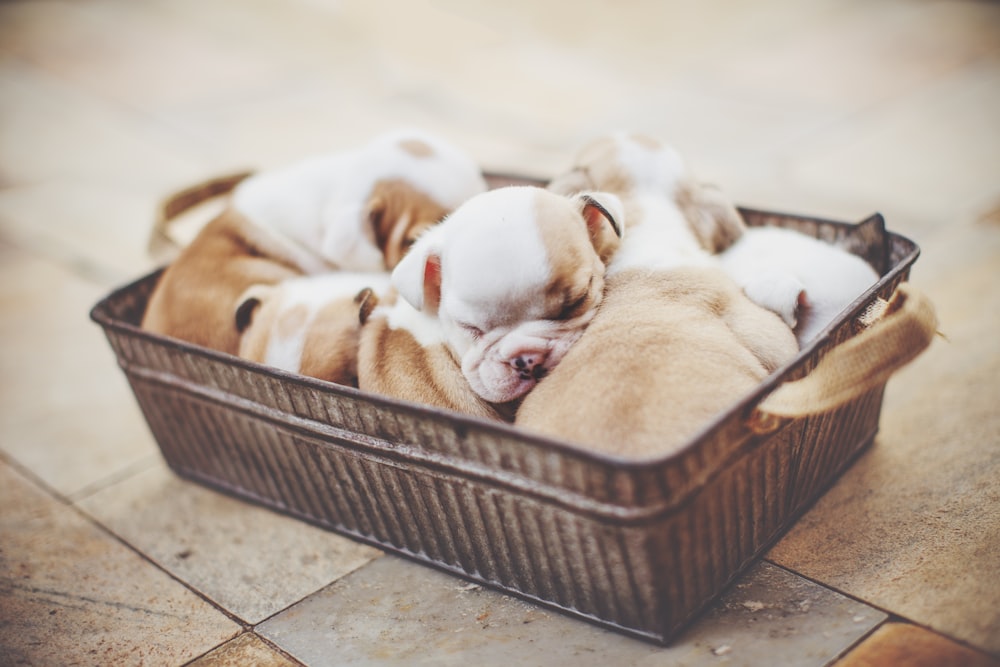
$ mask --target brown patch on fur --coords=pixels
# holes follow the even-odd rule
[[[559,194],[570,195],[589,190],[597,190],[616,193],[626,193],[631,191],[634,185],[628,173],[621,167],[617,158],[618,145],[611,137],[603,137],[592,142],[579,151],[570,170],[552,181],[547,188]]]
[[[634,458],[658,457],[673,451],[756,386],[770,372],[795,354],[798,347],[790,330],[776,315],[752,304],[722,272],[709,269],[680,269],[666,272],[627,271],[607,279],[604,301],[586,331],[557,367],[526,396],[514,421],[518,426],[581,444],[592,450]]]
[[[395,267],[419,235],[427,228],[437,223],[450,211],[404,180],[393,179],[378,181],[374,186],[367,205],[373,238],[376,244],[383,252],[386,269],[390,270]]]
[[[304,375],[354,387],[358,387],[358,349],[361,326],[359,318],[359,304],[352,298],[345,298],[331,302],[323,307],[313,319],[306,334],[299,372]]]
[[[593,242],[581,213],[574,211],[562,197],[550,195],[536,197],[536,214],[541,222],[539,229],[545,247],[550,250],[547,255],[551,271],[551,279],[546,291],[546,311],[554,318],[562,312],[566,305],[572,302],[590,286],[589,295],[586,304],[576,310],[585,311],[602,292],[604,267],[601,257],[593,244],[601,245],[600,241]],[[607,222],[607,234],[617,240],[617,236]]]
[[[629,135],[631,140],[649,150],[660,150],[663,146],[662,142],[650,136],[639,133],[633,133]]]
[[[681,186],[675,196],[677,203],[702,247],[714,254],[724,251],[742,236],[745,230],[745,223],[737,210],[725,193],[715,186],[691,183]]]
[[[260,231],[236,211],[228,209],[206,225],[162,275],[148,303],[141,326],[148,331],[180,339],[201,346],[233,354],[238,352],[240,335],[237,330],[234,315],[239,300],[247,288],[256,284],[274,284],[302,274],[302,270],[291,261],[266,244]]]
[[[413,138],[402,140],[399,145],[404,151],[417,158],[427,158],[433,156],[435,152],[432,146],[421,140]]]

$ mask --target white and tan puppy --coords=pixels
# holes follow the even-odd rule
[[[682,267],[665,270],[630,269],[608,276],[604,302],[582,337],[565,356],[559,366],[524,398],[514,423],[529,430],[581,444],[591,450],[631,458],[645,458],[669,454],[755,388],[761,380],[796,353],[798,347],[788,327],[776,315],[750,302],[727,276],[715,267]]]
[[[441,141],[423,134],[396,133],[379,138],[359,150],[308,161],[288,168],[251,177],[239,185],[227,210],[206,225],[165,271],[150,298],[142,325],[144,329],[236,355],[240,338],[231,316],[244,290],[254,284],[273,284],[297,275],[321,273],[340,268],[384,269],[394,265],[420,231],[436,222],[453,207],[486,187],[478,169],[468,158]]]
[[[569,170],[552,181],[548,186],[550,190],[566,195],[588,190],[612,192],[621,198],[625,207],[626,233],[619,254],[627,258],[612,263],[624,266],[638,263],[663,268],[688,265],[708,265],[712,263],[711,256],[729,246],[744,233],[745,226],[735,207],[719,189],[696,181],[679,153],[669,145],[647,136],[619,131],[590,142],[577,153]]]
[[[878,273],[863,259],[843,249],[794,230],[774,227],[749,228],[742,238],[720,255],[721,265],[754,302],[778,314],[794,331],[800,346],[804,346],[825,329],[848,306],[879,280]]]
[[[472,196],[486,190],[486,184],[476,163],[461,150],[430,134],[414,131],[398,131],[385,134],[356,150],[319,156],[255,175],[241,182],[233,192],[232,206],[259,227],[288,238],[312,252],[329,267],[351,271],[372,271],[392,269],[419,233]]]
[[[419,311],[438,317],[446,339],[472,389],[489,403],[504,403],[518,399],[558,364],[592,318],[602,298],[605,263],[620,242],[622,209],[620,200],[612,194],[594,192],[565,197],[536,187],[519,186],[496,189],[472,198],[423,235],[395,269],[391,278],[401,297]]]
[[[358,386],[361,390],[492,420],[513,421],[513,410],[508,406],[490,404],[472,390],[447,342],[440,320],[417,310],[394,293],[382,296],[370,292],[362,305],[361,317],[363,321],[358,352]]]
[[[630,457],[656,456],[673,450],[724,409],[731,406],[798,350],[790,329],[775,315],[752,303],[721,269],[713,253],[743,233],[742,220],[715,192],[690,196],[689,176],[674,151],[656,142],[620,134],[584,149],[569,177],[554,180],[554,187],[564,187],[584,173],[587,182],[616,191],[632,217],[622,242],[609,264],[603,304],[585,332],[556,369],[523,399],[514,423],[541,433],[574,441],[598,451]]]
[[[297,277],[272,285],[262,284],[250,286],[241,296],[235,314],[235,325],[241,336],[238,354],[244,358],[287,371],[353,387],[358,387],[358,348],[361,325],[359,318],[362,296],[370,291],[383,294],[389,287],[388,273],[365,273],[335,272],[321,275]]]

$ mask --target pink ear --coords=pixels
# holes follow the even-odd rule
[[[427,312],[436,313],[439,307],[441,294],[441,266],[440,257],[432,254],[427,257],[424,268],[423,285],[424,292],[423,309]]]

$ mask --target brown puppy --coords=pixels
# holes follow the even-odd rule
[[[492,420],[513,421],[513,410],[511,406],[490,404],[472,390],[448,344],[440,321],[435,317],[422,313],[393,293],[382,299],[371,293],[362,305],[361,318],[363,322],[358,352],[358,386],[362,390]]]
[[[458,149],[431,135],[409,131],[386,134],[356,150],[308,159],[289,166],[251,176],[237,185],[227,210],[201,230],[161,277],[148,305],[143,328],[232,354],[238,351],[239,337],[232,316],[242,292],[254,284],[274,284],[293,276],[338,270],[379,271],[394,267],[416,236],[466,199],[484,190],[486,185],[476,164]]]
[[[256,284],[273,284],[305,273],[307,269],[293,251],[283,252],[281,246],[270,241],[262,231],[233,210],[227,210],[206,225],[163,274],[150,298],[141,326],[147,330],[232,354],[237,354],[240,336],[234,324],[233,313],[240,295],[250,286]]]
[[[797,352],[797,343],[791,331],[778,316],[751,303],[727,276],[716,268],[684,267],[668,270],[629,269],[607,278],[604,301],[588,328],[556,368],[527,395],[517,413],[515,424],[527,429],[582,444],[593,450],[630,458],[654,457],[675,451],[709,421],[755,388],[759,382]]]

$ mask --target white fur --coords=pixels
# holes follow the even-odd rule
[[[654,193],[672,198],[676,193],[678,185],[688,176],[688,170],[680,154],[671,146],[663,144],[654,149],[637,141],[624,131],[617,131],[610,135],[617,145],[617,159],[631,176],[635,193]]]
[[[633,211],[639,211],[638,218],[629,226],[620,246],[608,265],[608,276],[624,270],[639,268],[654,270],[666,270],[683,266],[694,266],[711,265],[716,260],[699,243],[682,212],[672,199],[661,194],[638,194],[630,198],[634,205]]]
[[[486,184],[477,165],[466,155],[453,146],[429,134],[411,131],[398,131],[381,136],[359,149],[306,159],[286,167],[261,173],[242,182],[234,191],[233,206],[256,224],[287,237],[302,247],[310,250],[333,267],[346,270],[375,271],[383,267],[382,254],[365,228],[367,224],[365,205],[375,183],[381,180],[401,179],[408,182],[447,209],[454,209],[466,199],[485,190]],[[416,157],[399,146],[406,139],[418,140],[430,146],[434,152],[430,157]]]
[[[390,306],[377,306],[369,318],[384,315],[389,328],[395,330],[401,329],[410,332],[421,346],[428,347],[446,342],[444,331],[438,319],[418,310],[403,299],[398,299]]]
[[[832,322],[849,305],[879,280],[879,276],[863,259],[840,248],[793,230],[772,227],[748,228],[742,238],[720,255],[723,268],[744,290],[754,302],[781,315],[794,329],[800,346],[809,342]],[[799,299],[803,294],[807,303],[806,307],[799,308]]]

